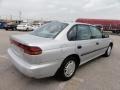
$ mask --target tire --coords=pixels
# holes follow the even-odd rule
[[[115,33],[115,31],[112,31],[112,33]]]
[[[7,31],[8,31],[8,29],[4,29]]]
[[[13,29],[15,32],[17,30],[15,26]]]
[[[70,79],[74,76],[75,72],[76,72],[77,66],[76,61],[75,63],[76,58],[72,57],[69,57],[65,59],[60,68],[57,72],[56,74],[57,78],[63,81],[66,81]]]
[[[13,28],[12,27],[12,31],[15,31],[17,29]]]
[[[26,30],[27,31],[29,31],[28,27]]]
[[[108,48],[105,53],[104,56],[109,57],[111,54],[112,47],[113,46],[109,45]]]

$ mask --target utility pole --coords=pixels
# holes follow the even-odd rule
[[[12,15],[10,15],[10,20],[12,20]]]
[[[22,18],[22,13],[23,12],[19,11],[19,20],[23,19]]]
[[[5,17],[6,21],[8,20],[7,16]]]

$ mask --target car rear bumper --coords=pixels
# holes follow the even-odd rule
[[[25,75],[30,77],[39,78],[47,77],[54,76],[56,72],[60,66],[62,62],[61,60],[47,63],[47,62],[43,64],[36,65],[32,65],[26,62],[22,59],[15,55],[9,47],[8,52],[10,59],[10,61],[15,65],[17,69]]]
[[[17,30],[26,30],[28,28],[24,27],[17,27]]]
[[[15,27],[4,27],[4,29],[13,29],[17,27]]]

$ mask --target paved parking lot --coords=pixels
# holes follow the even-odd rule
[[[37,79],[30,78],[25,76],[18,71],[16,69],[9,60],[9,59],[6,52],[10,44],[9,43],[9,36],[13,34],[18,34],[25,33],[27,32],[9,31],[0,30],[0,90],[120,90],[120,36],[109,36],[113,39],[114,45],[114,47],[111,56],[106,58],[107,57],[100,57],[86,64],[81,66],[77,71],[74,77],[70,80],[65,82],[59,81],[53,78]]]

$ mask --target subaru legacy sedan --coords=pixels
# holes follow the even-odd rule
[[[110,39],[108,35],[104,33],[92,25],[81,23],[67,23],[55,21],[52,22],[44,25],[34,31],[31,32],[27,34],[19,35],[14,35],[10,37],[11,46],[8,50],[8,53],[11,61],[19,71],[23,73],[24,75],[35,78],[42,78],[46,77],[55,76],[59,77],[62,80],[67,80],[71,79],[74,75],[78,67],[79,66],[99,56],[110,56],[113,45],[113,43]]]

